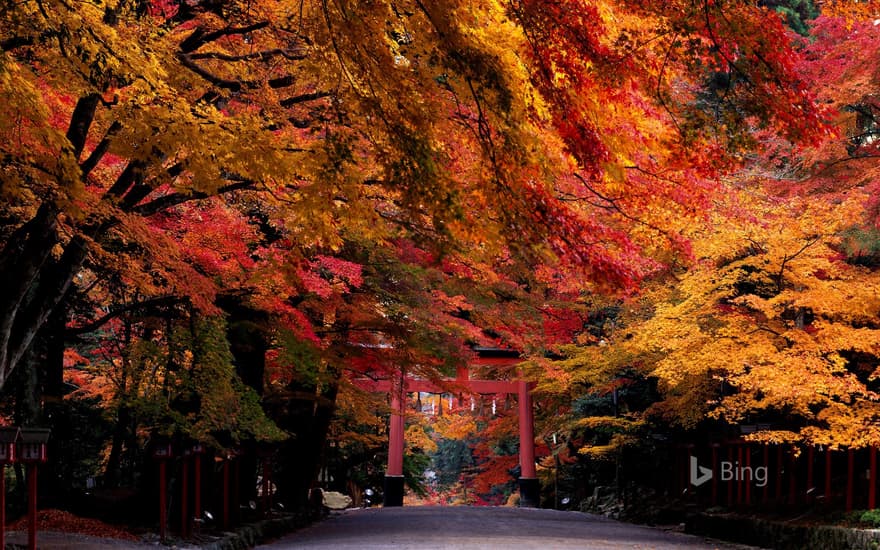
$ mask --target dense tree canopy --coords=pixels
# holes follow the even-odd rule
[[[875,15],[867,5],[852,9],[829,3],[826,14],[811,21],[810,40],[803,42],[791,59],[794,71],[810,80],[809,94],[825,107],[826,136],[800,148],[775,136],[763,136],[754,157],[721,180],[727,195],[718,202],[711,224],[688,232],[695,261],[653,279],[639,299],[621,304],[611,325],[593,345],[566,348],[557,368],[563,374],[543,385],[551,395],[561,390],[603,396],[612,388],[654,381],[658,393],[654,402],[632,408],[625,421],[606,419],[621,434],[642,429],[645,419],[691,429],[716,419],[732,425],[760,422],[770,427],[751,436],[755,440],[858,448],[878,445],[876,368],[878,364],[876,244],[877,230],[872,102],[877,78],[868,51],[877,31]],[[584,439],[585,425],[594,428],[600,423],[573,422],[572,432],[585,444],[581,451],[591,453],[590,438]]]
[[[293,433],[299,444],[322,449],[327,433],[355,435],[352,454],[375,444],[375,403],[349,382],[354,377],[411,374],[437,380],[470,359],[473,344],[522,350],[549,409],[568,411],[585,395],[601,396],[627,377],[656,380],[660,398],[644,410],[686,427],[711,418],[772,417],[779,429],[764,437],[850,445],[874,443],[876,345],[876,71],[873,3],[809,2],[546,0],[395,2],[28,1],[0,3],[0,287],[0,389],[19,392],[19,420],[37,421],[41,391],[59,398],[64,380],[98,400],[116,423],[105,470],[112,476],[146,429],[196,439],[221,450],[244,441],[278,441]],[[318,456],[300,457],[305,478],[317,470]],[[600,423],[574,419],[572,433]],[[289,482],[298,495],[311,479]]]

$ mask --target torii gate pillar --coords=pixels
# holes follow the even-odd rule
[[[389,421],[389,439],[388,460],[384,484],[384,498],[383,502],[385,507],[398,507],[403,505],[403,499],[405,490],[404,485],[403,465],[405,417],[404,380],[400,380],[392,385],[391,392],[391,413]]]
[[[520,502],[520,507],[538,507],[540,503],[540,484],[536,474],[534,442],[533,410],[529,384],[526,380],[519,380],[518,385],[519,427],[520,436],[519,441],[520,467],[521,471],[519,480]]]

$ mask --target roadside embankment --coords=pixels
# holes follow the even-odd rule
[[[728,514],[711,514],[703,513],[689,516],[685,523],[685,532],[724,540],[778,550],[880,550],[880,529],[861,529],[836,526],[806,525]]]

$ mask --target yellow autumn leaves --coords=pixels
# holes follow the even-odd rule
[[[734,200],[750,203],[750,211],[762,214],[750,220],[717,217],[714,226],[695,231],[694,248],[701,261],[654,283],[642,297],[628,306],[617,330],[608,336],[606,346],[586,346],[565,362],[577,382],[597,387],[626,368],[634,368],[648,378],[656,378],[663,399],[650,411],[673,423],[689,429],[710,417],[733,423],[763,421],[772,422],[774,430],[757,433],[754,438],[776,441],[804,441],[835,446],[859,446],[880,442],[873,425],[880,416],[875,372],[880,351],[880,278],[869,268],[848,262],[841,235],[855,224],[862,198],[858,194],[834,200],[782,200],[762,193],[760,182],[751,182]]]

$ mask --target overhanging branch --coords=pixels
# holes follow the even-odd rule
[[[231,55],[218,52],[209,52],[185,54],[187,58],[191,60],[212,59],[231,62],[236,62],[254,60],[267,60],[278,56],[283,57],[289,60],[303,60],[307,56],[300,50],[278,49],[273,49],[239,55]]]
[[[157,213],[167,208],[193,200],[200,200],[212,196],[240,190],[252,189],[257,182],[250,180],[242,180],[220,187],[216,193],[210,194],[202,192],[182,193],[174,193],[157,198],[149,202],[133,207],[128,211],[145,216],[149,216]]]
[[[186,53],[192,52],[204,45],[226,36],[245,34],[268,27],[269,21],[264,21],[241,27],[228,27],[211,32],[207,32],[202,28],[198,28],[191,33],[188,37],[181,42],[180,47],[181,52]]]
[[[314,92],[312,93],[302,94],[279,101],[281,106],[287,108],[297,104],[303,103],[331,96],[331,92]]]
[[[166,306],[169,307],[186,301],[186,299],[178,296],[164,296],[133,303],[113,308],[107,313],[99,318],[80,326],[65,328],[65,334],[69,336],[74,336],[88,333],[96,330],[111,320],[124,314],[130,312],[149,308]]]

